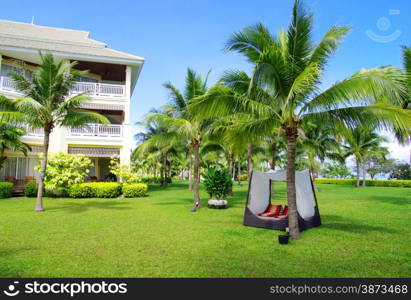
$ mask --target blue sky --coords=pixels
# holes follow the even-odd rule
[[[171,81],[178,87],[183,87],[186,68],[191,67],[203,74],[211,69],[210,83],[215,82],[225,69],[240,69],[249,70],[250,66],[238,54],[222,52],[225,42],[233,32],[261,21],[274,32],[289,24],[292,0],[257,0],[253,1],[233,0],[196,0],[128,1],[124,0],[110,1],[68,1],[20,0],[7,2],[0,10],[0,19],[28,22],[35,16],[35,24],[91,31],[91,38],[105,42],[112,48],[144,57],[146,61],[133,95],[132,122],[138,121],[151,108],[167,103],[167,93],[161,85],[166,81]],[[306,5],[314,14],[314,40],[318,41],[331,25],[348,25],[354,27],[335,57],[331,59],[325,76],[324,87],[344,78],[360,69],[386,65],[401,66],[401,45],[411,45],[410,20],[411,6],[408,0],[382,1],[362,0],[305,0]],[[395,157],[407,159],[409,151],[392,143],[390,147]]]

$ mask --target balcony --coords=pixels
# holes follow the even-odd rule
[[[71,92],[72,94],[76,94],[85,93],[92,97],[104,97],[125,98],[125,85],[114,84],[98,83],[81,82],[77,82]]]
[[[21,126],[26,132],[27,133],[23,136],[30,137],[44,137],[44,132],[42,128],[37,128],[33,129],[28,126],[28,124],[24,124]]]
[[[125,85],[115,84],[98,83],[80,82],[76,82],[71,92],[72,95],[80,94],[81,93],[85,93],[93,98],[125,98]],[[19,95],[23,94],[17,91],[11,78],[6,76],[0,76],[0,91],[3,91]]]
[[[87,137],[118,138],[122,138],[122,125],[112,124],[105,125],[101,124],[89,124],[88,126],[82,127],[68,127],[68,137]]]

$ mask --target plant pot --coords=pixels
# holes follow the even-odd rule
[[[288,244],[289,236],[290,235],[279,235],[278,237],[280,245],[281,244]]]
[[[209,208],[219,209],[223,209],[227,207],[227,200],[221,199],[210,199],[209,201],[208,199],[208,204]]]

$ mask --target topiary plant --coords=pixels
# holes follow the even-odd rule
[[[209,168],[205,176],[204,181],[204,185],[207,192],[211,198],[215,197],[217,199],[224,199],[230,192],[232,184],[232,180],[226,169],[221,170],[217,170],[213,168]]]

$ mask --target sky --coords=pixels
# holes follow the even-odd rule
[[[292,0],[172,0],[142,1],[122,0],[110,1],[106,0],[70,1],[23,0],[9,1],[1,0],[0,19],[31,23],[34,16],[34,24],[90,31],[90,37],[106,43],[111,48],[144,57],[145,63],[132,97],[131,121],[137,122],[151,109],[167,103],[167,92],[162,86],[163,82],[170,81],[179,88],[183,88],[186,70],[188,66],[205,75],[211,69],[210,84],[214,83],[225,70],[234,69],[249,71],[251,67],[239,54],[223,52],[224,44],[232,33],[259,22],[263,23],[274,33],[288,26],[291,14]],[[343,79],[361,69],[389,65],[401,67],[402,63],[401,52],[401,45],[411,45],[411,32],[407,30],[410,26],[411,8],[409,0],[305,0],[306,6],[314,15],[314,41],[318,41],[332,25],[344,25],[353,27],[335,56],[330,60],[324,79],[324,89],[339,80]],[[393,158],[409,161],[409,147],[401,147],[389,137],[390,141],[387,145],[391,150]],[[134,132],[139,129],[135,125]]]

